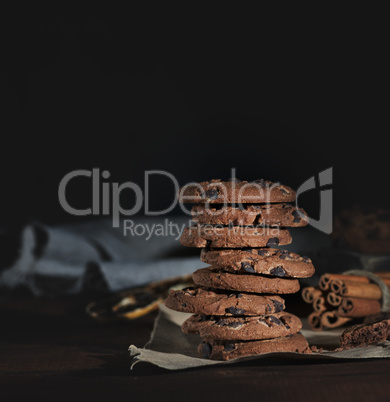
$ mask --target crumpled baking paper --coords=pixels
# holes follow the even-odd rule
[[[197,347],[201,342],[200,336],[195,334],[187,335],[181,332],[180,326],[191,314],[176,312],[161,305],[149,342],[142,349],[131,344],[129,351],[132,358],[131,369],[139,362],[146,362],[168,370],[178,370],[204,366],[232,364],[239,362],[251,360],[262,360],[271,357],[278,357],[292,359],[318,360],[327,359],[350,359],[373,358],[383,358],[390,357],[390,342],[386,341],[378,345],[333,352],[338,346],[340,333],[344,332],[342,328],[317,332],[308,329],[307,322],[303,320],[304,327],[301,331],[311,346],[323,347],[323,352],[309,354],[285,352],[270,353],[239,358],[227,361],[218,361],[199,358],[197,352]]]

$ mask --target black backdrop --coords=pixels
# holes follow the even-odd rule
[[[70,216],[59,205],[57,193],[59,182],[65,174],[73,170],[98,168],[109,171],[111,182],[133,181],[143,187],[144,171],[155,169],[166,170],[175,176],[180,184],[212,178],[228,178],[234,166],[239,179],[269,178],[296,187],[326,168],[333,167],[334,211],[356,204],[387,206],[389,202],[387,122],[388,108],[384,43],[378,26],[373,30],[360,23],[348,23],[344,20],[320,23],[316,20],[303,28],[298,21],[288,26],[277,16],[273,16],[275,22],[263,27],[265,17],[251,18],[251,12],[229,17],[207,13],[207,18],[195,18],[190,21],[187,14],[169,19],[156,11],[154,15],[118,12],[108,16],[105,12],[73,10],[56,15],[40,14],[18,20],[7,30],[4,41],[1,81],[2,138],[0,227],[13,228],[33,218],[51,225],[81,219]],[[152,209],[161,209],[173,200],[173,187],[167,179],[154,177],[151,183]],[[88,179],[80,179],[69,187],[69,198],[74,205],[82,209],[91,205],[91,187]],[[302,204],[314,217],[318,208],[318,191],[302,197]],[[130,205],[132,200],[123,198],[123,206]]]

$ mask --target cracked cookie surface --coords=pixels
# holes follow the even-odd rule
[[[212,249],[204,248],[201,252],[200,260],[216,268],[220,268],[233,273],[256,273],[269,275],[288,278],[304,278],[311,277],[315,271],[314,267],[310,259],[304,256],[302,257],[297,254],[280,249],[271,248],[245,249]]]
[[[180,238],[180,243],[187,247],[195,247],[200,248],[207,247],[218,248],[271,247],[290,244],[292,240],[291,236],[288,230],[284,229],[253,226],[223,226],[201,225],[200,224],[185,228]]]
[[[309,348],[308,342],[302,334],[298,333],[290,336],[276,338],[257,341],[236,342],[228,341],[221,341],[211,340],[208,342],[204,342],[198,346],[198,353],[201,357],[216,360],[229,360],[245,356],[268,353],[283,352],[294,352],[301,353],[306,352]]]
[[[209,267],[196,270],[192,275],[193,281],[198,285],[209,288],[226,289],[241,292],[255,293],[284,294],[289,294],[298,292],[300,288],[299,282],[297,279],[287,278],[269,277],[258,274],[234,274],[226,272],[217,268]]]
[[[296,192],[288,186],[261,179],[250,182],[237,180],[229,181],[224,181],[217,179],[196,183],[191,183],[181,188],[178,195],[179,202],[184,203],[258,203],[291,202],[295,200],[296,196]]]
[[[284,300],[278,296],[266,296],[241,293],[229,293],[219,290],[204,289],[199,287],[193,287],[180,290],[171,290],[165,302],[167,307],[177,311],[198,314],[215,315],[238,316],[244,315],[249,316],[254,316],[279,312],[285,309]]]
[[[239,225],[261,225],[270,226],[293,227],[300,227],[308,225],[308,217],[305,211],[290,204],[284,203],[279,204],[243,204],[240,206],[217,204],[213,204],[208,206],[203,204],[197,204],[192,207],[191,213],[194,221],[198,223],[215,224],[230,225],[228,224]]]
[[[228,317],[197,315],[193,315],[184,322],[181,327],[182,331],[186,334],[198,333],[205,341],[212,340],[259,340],[280,337],[295,334],[302,328],[301,320],[296,316],[287,312],[273,313],[275,314],[246,317]]]

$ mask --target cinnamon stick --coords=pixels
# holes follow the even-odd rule
[[[337,313],[337,312],[333,310],[334,311],[325,311],[321,316],[321,324],[325,327],[331,328],[335,328],[341,326],[350,321],[351,321],[351,318],[345,317],[340,317]]]
[[[355,275],[337,275],[340,277],[335,279],[352,281],[359,282],[367,283],[371,283],[370,279],[368,277]],[[373,274],[374,274],[380,278],[387,286],[390,286],[390,276],[385,272],[381,273],[377,273],[373,272]]]
[[[383,275],[379,275],[375,274],[389,287],[390,287],[390,277],[382,276]]]
[[[385,271],[383,272],[374,272],[375,276],[376,275],[383,280],[384,279],[390,279],[390,272],[385,272]]]
[[[382,294],[381,290],[377,285],[370,283],[366,283],[344,280],[339,292],[334,292],[339,294],[344,297],[354,297],[359,298],[380,300],[382,298]]]
[[[329,290],[329,286],[330,280],[331,280],[329,276],[331,274],[322,274],[319,280],[319,288],[324,291],[325,291]]]
[[[329,287],[330,291],[337,295],[338,293],[339,295],[343,286],[344,282],[342,279],[338,279],[334,278],[336,279],[332,279],[329,285]]]
[[[341,304],[338,309],[338,314],[343,317],[352,317],[357,318],[379,313],[381,310],[381,305],[379,300],[348,297],[343,299]]]
[[[325,297],[321,296],[317,296],[313,301],[312,305],[315,312],[320,313],[326,310],[327,308],[325,304]]]
[[[340,295],[337,295],[337,294],[333,292],[329,292],[327,295],[326,300],[328,304],[334,307],[336,307],[340,305],[343,299]]]
[[[323,329],[323,325],[321,321],[321,313],[313,312],[308,317],[308,322],[312,329],[312,330],[316,331],[320,331]]]
[[[370,279],[364,276],[353,275],[339,274],[323,274],[320,278],[319,285],[320,289],[325,290],[330,290],[337,293],[339,289],[338,288],[343,281],[351,281],[365,283],[370,283]],[[381,272],[375,273],[374,274],[378,276],[386,285],[390,287],[390,272]]]
[[[340,280],[351,280],[357,277],[357,281],[365,282],[369,282],[369,281],[366,277],[360,276],[356,276],[341,274],[333,274],[327,273],[320,276],[319,285],[320,289],[325,290],[329,290],[331,281],[339,279]]]
[[[315,298],[316,297],[320,296],[322,293],[320,290],[314,287],[306,287],[302,289],[301,295],[303,300],[307,303],[312,303]]]

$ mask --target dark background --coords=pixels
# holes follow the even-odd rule
[[[13,239],[20,239],[19,228],[32,219],[51,225],[82,221],[64,212],[58,202],[58,185],[64,175],[74,170],[98,168],[111,172],[110,183],[137,182],[143,189],[144,171],[157,169],[171,172],[181,184],[213,178],[227,179],[234,167],[239,179],[272,179],[297,188],[307,179],[332,166],[333,170],[334,212],[356,205],[388,207],[390,200],[388,180],[389,147],[388,142],[388,13],[349,3],[344,11],[340,4],[315,9],[307,4],[276,4],[276,10],[254,8],[219,2],[215,11],[208,4],[190,3],[187,9],[162,3],[162,10],[147,3],[148,10],[116,9],[106,3],[100,11],[94,3],[83,10],[79,2],[73,9],[67,4],[60,10],[40,9],[36,2],[29,11],[24,3],[13,16],[2,8],[0,59],[0,189],[0,270],[10,266],[15,257]],[[150,367],[129,372],[128,343],[142,346],[150,338],[155,312],[132,322],[104,323],[88,320],[83,310],[93,297],[88,293],[61,299],[36,298],[14,290],[1,294],[0,313],[2,318],[0,383],[2,394],[25,400],[69,400],[87,396],[97,401],[124,395],[138,401],[157,394],[160,400],[191,399],[225,399],[268,400],[302,400],[309,394],[311,400],[360,400],[362,395],[379,400],[388,400],[388,359],[315,363],[279,360],[256,363],[168,373]],[[173,186],[168,180],[155,178],[151,183],[151,209],[165,208],[174,198]],[[91,181],[82,178],[70,183],[67,195],[72,205],[79,208],[91,207]],[[318,212],[318,190],[303,195],[300,203],[313,218]],[[127,193],[122,205],[131,206],[132,199]],[[289,298],[289,311],[294,313],[294,298]]]
[[[149,10],[147,14],[117,12],[111,17],[103,10],[63,10],[60,15],[39,13],[19,19],[6,30],[1,68],[1,108],[3,116],[1,173],[0,227],[14,228],[33,218],[52,225],[82,219],[63,212],[58,202],[58,184],[64,175],[72,170],[97,168],[111,172],[110,182],[136,181],[143,189],[144,171],[154,169],[165,170],[173,174],[182,185],[188,182],[230,177],[230,168],[236,168],[238,178],[249,180],[264,178],[278,181],[296,188],[310,177],[329,167],[333,167],[334,211],[357,204],[386,207],[390,200],[387,180],[388,146],[388,90],[386,84],[385,48],[380,22],[373,28],[351,17],[346,23],[345,15],[323,22],[313,19],[303,26],[298,19],[290,20],[289,15],[257,15],[250,11],[229,15],[207,12],[201,17],[183,12],[179,18],[168,10]],[[151,209],[166,208],[174,198],[173,187],[169,180],[155,177],[151,183]],[[78,208],[91,207],[91,187],[89,179],[79,179],[71,183],[67,194],[72,205]],[[302,196],[302,204],[314,218],[318,210],[318,192],[314,191]],[[128,193],[122,200],[124,206],[131,206],[131,198]]]

